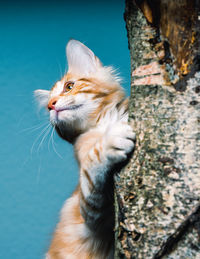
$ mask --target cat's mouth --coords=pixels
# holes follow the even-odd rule
[[[72,105],[67,107],[61,108],[55,108],[56,113],[57,112],[60,112],[70,110],[74,110],[78,109],[83,105],[81,104],[77,105]]]

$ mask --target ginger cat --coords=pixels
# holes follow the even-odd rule
[[[68,72],[62,79],[55,84],[51,91],[39,90],[35,91],[35,94],[41,104],[49,109],[50,121],[55,128],[60,137],[74,145],[75,152],[80,168],[80,174],[79,183],[76,189],[72,195],[66,202],[61,212],[60,222],[58,224],[48,252],[45,259],[109,259],[114,258],[114,228],[113,173],[120,164],[127,159],[128,154],[133,150],[135,135],[127,122],[128,118],[127,110],[128,106],[128,102],[119,83],[119,79],[114,73],[111,67],[104,67],[92,51],[80,42],[75,40],[70,40],[67,45],[66,49],[68,64]]]

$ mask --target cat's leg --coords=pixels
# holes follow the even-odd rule
[[[78,140],[75,146],[76,153],[80,166],[80,187],[79,191],[80,205],[80,211],[85,221],[85,225],[90,233],[90,238],[87,240],[91,251],[95,248],[95,258],[109,259],[114,258],[114,215],[113,180],[113,173],[115,166],[126,160],[129,153],[133,150],[134,146],[135,135],[132,130],[132,128],[126,123],[122,122],[118,122],[113,125],[106,131],[101,131],[101,129],[97,129],[91,130],[81,136]]]
[[[132,130],[132,128],[126,123],[122,122],[118,122],[111,126],[110,129],[105,132],[101,132],[101,130],[92,130],[82,135],[75,146],[77,155],[80,165],[80,201],[81,213],[84,218],[87,225],[91,231],[98,235],[98,233],[103,235],[113,228],[113,221],[114,217],[113,212],[113,171],[114,166],[127,159],[127,155],[133,150],[134,146],[135,135]]]

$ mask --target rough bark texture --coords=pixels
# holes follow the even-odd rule
[[[200,258],[200,130],[200,12],[200,1],[176,0],[169,1],[165,0],[144,1],[140,0],[127,0],[125,14],[131,58],[132,82],[131,80],[130,122],[137,134],[136,149],[130,161],[125,170],[115,177],[116,224],[115,228],[116,248],[115,258]]]

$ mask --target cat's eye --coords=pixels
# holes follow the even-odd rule
[[[64,85],[64,90],[65,92],[69,91],[73,88],[74,84],[74,82],[73,82],[69,81],[71,82],[66,82]]]

